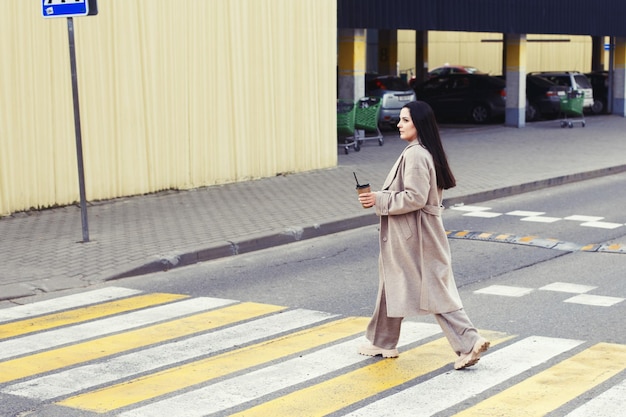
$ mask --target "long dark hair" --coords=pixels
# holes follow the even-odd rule
[[[456,180],[452,172],[448,163],[445,151],[444,151],[438,127],[433,110],[428,104],[422,101],[412,101],[402,107],[409,109],[412,121],[417,130],[419,140],[422,145],[429,151],[433,158],[435,166],[438,187],[444,189],[448,189],[456,186]]]

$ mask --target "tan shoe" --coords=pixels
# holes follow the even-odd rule
[[[358,352],[359,354],[367,356],[373,356],[382,355],[383,358],[394,358],[399,356],[399,353],[397,349],[385,349],[377,347],[370,343],[370,344],[363,345],[359,347]]]
[[[484,337],[480,337],[474,345],[472,350],[468,353],[460,355],[459,359],[456,360],[454,364],[454,368],[458,370],[466,368],[474,365],[478,362],[480,358],[480,354],[486,351],[490,347],[490,342],[483,338]]]

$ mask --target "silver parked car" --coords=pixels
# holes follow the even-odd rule
[[[381,105],[378,125],[382,128],[395,128],[399,120],[399,116],[401,109],[406,103],[416,100],[415,92],[411,89],[406,81],[399,77],[390,75],[386,76],[379,76],[368,80],[366,84],[366,96],[381,97]]]

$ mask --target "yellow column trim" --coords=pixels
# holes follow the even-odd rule
[[[361,35],[353,35],[351,36],[339,36],[338,43],[338,67],[340,75],[365,75],[366,59],[366,37]]]
[[[506,59],[506,71],[512,71],[517,72],[526,68],[527,55],[526,42],[526,37],[522,35],[514,35],[520,37],[513,38],[508,40],[505,47],[507,48]]]

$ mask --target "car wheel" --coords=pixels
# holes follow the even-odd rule
[[[486,123],[490,118],[490,112],[489,108],[482,104],[476,104],[471,108],[470,117],[473,122],[479,124]]]
[[[536,106],[532,104],[528,104],[526,108],[526,121],[534,121],[538,119],[539,118],[539,114],[538,110]]]
[[[591,112],[594,114],[600,114],[604,113],[606,107],[603,101],[602,100],[596,99],[591,107]]]

